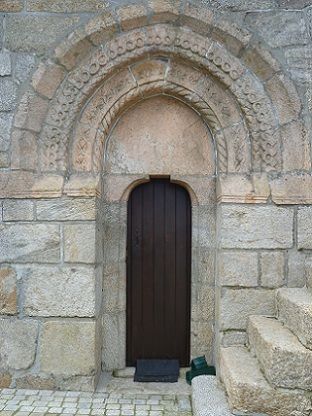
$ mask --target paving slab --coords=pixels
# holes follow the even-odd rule
[[[11,389],[0,389],[0,416],[56,416],[61,415],[74,416],[192,416],[191,403],[191,389],[182,377],[177,383],[135,383],[131,378],[116,378],[106,374],[101,377],[96,393],[86,392],[35,390]]]

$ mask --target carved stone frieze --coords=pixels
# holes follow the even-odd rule
[[[141,29],[137,29],[120,35],[102,46],[81,65],[72,71],[56,94],[46,120],[46,125],[41,136],[41,149],[48,162],[43,163],[43,168],[50,171],[68,168],[68,160],[71,156],[65,153],[70,140],[76,148],[75,139],[79,137],[78,156],[75,152],[75,165],[79,165],[81,170],[90,170],[90,163],[84,160],[82,154],[87,155],[91,149],[88,143],[91,129],[83,127],[83,132],[72,138],[75,121],[83,108],[99,86],[107,81],[112,75],[147,56],[175,56],[196,66],[202,74],[208,73],[232,93],[246,121],[252,142],[253,170],[276,170],[281,166],[278,135],[272,133],[278,128],[270,100],[255,77],[246,73],[246,69],[238,59],[230,54],[224,47],[185,28],[176,28],[166,25],[156,25]],[[218,169],[224,173],[227,169],[227,157],[226,142],[223,138],[219,119],[229,111],[221,102],[214,111],[207,101],[182,86],[167,83],[159,91],[167,90],[171,95],[181,97],[202,114],[211,130],[215,132],[219,160]],[[113,96],[108,99],[114,103],[103,114],[103,128],[102,135],[107,133],[116,116],[129,101],[140,99],[140,94],[154,87],[140,86],[141,91],[129,90],[121,96],[117,86],[113,92]],[[130,82],[120,83],[119,89],[124,92],[124,85]],[[98,171],[98,158],[94,158],[96,165],[92,167]],[[100,149],[94,149],[97,156],[101,155]],[[101,139],[97,145],[101,148]]]
[[[101,124],[95,133],[94,124],[97,122],[98,114],[94,113],[95,117],[89,118],[88,121],[83,117],[81,121],[81,126],[78,127],[78,131],[83,131],[79,140],[74,142],[78,145],[74,148],[73,157],[74,155],[73,166],[76,171],[89,170],[92,164],[94,172],[100,171],[103,161],[105,139],[108,135],[114,120],[118,117],[119,114],[133,102],[157,94],[166,94],[178,98],[188,104],[201,115],[209,127],[215,137],[218,156],[218,168],[220,172],[226,172],[227,168],[227,145],[222,131],[222,127],[217,116],[210,107],[209,104],[193,91],[189,90],[183,86],[165,81],[158,81],[150,83],[144,84],[138,87],[130,89],[126,94],[120,96],[104,114]],[[88,128],[88,133],[89,142],[94,142],[93,163],[88,162],[88,158],[84,157],[87,145],[85,135]],[[89,134],[92,128],[96,136]]]

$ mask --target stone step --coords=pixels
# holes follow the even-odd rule
[[[225,393],[221,388],[218,383],[217,376],[212,376],[203,375],[195,377],[192,381],[192,406],[193,416],[232,416],[232,413],[230,412]]]
[[[265,378],[261,371],[256,358],[253,357],[246,347],[236,346],[235,347],[221,348],[220,355],[220,368],[221,378],[225,386],[229,401],[230,406],[234,414],[249,414],[253,413],[264,414],[271,416],[281,416],[292,415],[309,416],[312,410],[311,397],[311,393],[301,390],[277,388],[272,388]]]
[[[297,388],[307,390],[312,390],[312,351],[304,347],[295,335],[278,320],[261,316],[250,316],[248,324],[248,334],[251,351],[254,352],[259,361],[260,367],[264,373],[268,381],[276,387],[293,388]]]
[[[312,293],[305,288],[295,289],[290,289],[282,288],[277,291],[277,299],[278,319],[286,325],[298,338],[305,347],[312,349]]]

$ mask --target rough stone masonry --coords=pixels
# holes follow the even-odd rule
[[[192,225],[191,357],[206,354],[208,361],[216,365],[219,376],[231,374],[227,353],[268,370],[253,348],[243,350],[257,331],[250,329],[250,316],[261,315],[296,332],[296,315],[304,317],[297,337],[310,355],[311,343],[306,338],[311,322],[312,241],[311,110],[312,104],[312,2],[308,0],[223,1],[155,0],[128,1],[96,0],[0,0],[0,204],[0,387],[95,390],[101,369],[110,371],[125,368],[126,332],[126,265],[127,201],[133,188],[153,176],[167,176],[187,189],[192,200]],[[241,384],[233,379],[227,390],[233,408],[251,410],[241,393]],[[283,394],[268,414],[286,414],[281,404],[295,393],[277,383]],[[293,373],[290,388],[297,388],[299,396],[307,400],[312,388],[297,383],[298,375]],[[272,379],[259,383],[270,398]],[[292,307],[285,319],[284,296]]]

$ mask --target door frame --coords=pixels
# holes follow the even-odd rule
[[[147,175],[120,175],[111,173],[102,175],[102,190],[99,202],[102,208],[98,210],[101,216],[100,221],[103,225],[102,240],[100,244],[103,248],[103,267],[98,270],[103,275],[102,300],[102,368],[109,371],[126,368],[126,255],[127,233],[127,207],[130,194],[135,187],[156,177]],[[205,354],[210,363],[215,363],[215,282],[216,230],[216,218],[215,177],[194,175],[186,176],[175,175],[170,178],[172,182],[180,185],[188,191],[191,200],[192,224],[192,234],[191,289],[190,358]]]
[[[133,194],[138,188],[143,187],[156,181],[161,181],[165,183],[174,185],[177,188],[182,189],[185,193],[185,197],[187,202],[188,218],[185,225],[189,225],[186,236],[186,252],[189,256],[188,261],[187,272],[185,284],[187,299],[185,299],[185,309],[183,317],[185,318],[186,332],[184,335],[183,340],[185,350],[188,362],[190,358],[190,346],[191,308],[191,290],[192,256],[192,206],[190,194],[185,187],[170,180],[170,177],[153,177],[147,182],[138,184],[137,186],[133,188],[129,195],[127,203],[127,245],[126,249],[127,251],[126,258],[127,262],[126,264],[127,268],[126,277],[127,284],[126,291],[127,289],[126,318],[126,361],[128,366],[129,343],[131,342],[133,335],[133,327],[129,321],[129,315],[133,310],[129,303],[130,299],[133,294],[129,288],[130,280],[135,278],[129,269],[129,263],[131,266],[131,261],[132,257],[130,257],[129,252],[132,248],[128,246],[133,243],[132,239],[129,239],[129,232],[131,231],[130,220],[134,218],[130,215],[130,201]],[[159,358],[166,358],[164,355]],[[175,295],[179,296],[178,291]]]

